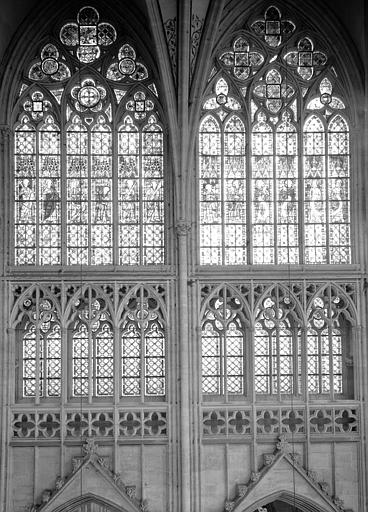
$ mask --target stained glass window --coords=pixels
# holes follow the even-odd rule
[[[244,351],[245,343],[245,326],[242,316],[240,302],[229,289],[225,288],[215,297],[211,300],[208,308],[205,313],[202,325],[202,392],[207,395],[234,395],[245,394],[245,355]]]
[[[126,312],[123,317],[121,332],[121,395],[126,396],[164,396],[166,391],[165,378],[165,340],[161,310],[157,299],[149,295],[148,291],[142,287],[139,287],[133,297],[130,298],[127,304]]]
[[[149,69],[133,45],[122,41],[118,50],[112,44],[119,38],[116,29],[102,19],[95,8],[87,6],[78,11],[75,22],[63,24],[60,33],[60,41],[44,44],[28,67],[17,106],[18,116],[15,127],[14,198],[15,205],[14,220],[14,265],[156,265],[165,263],[164,200],[164,166],[165,140],[158,109],[158,93]],[[89,65],[88,69],[80,70],[80,63]],[[138,81],[141,88],[135,89]]]
[[[265,10],[264,17],[251,22],[251,32],[243,31],[234,33],[232,46],[218,50],[202,104],[203,111],[199,126],[198,148],[200,264],[218,265],[337,264],[352,262],[350,223],[350,135],[347,104],[337,92],[339,79],[335,68],[331,68],[328,54],[320,50],[313,37],[308,35],[297,39],[295,47],[286,47],[290,36],[300,28],[292,20],[286,19],[278,8],[272,6]],[[236,109],[236,141],[230,160],[226,142],[226,124]],[[235,175],[228,175],[227,161]],[[280,58],[274,53],[277,46]],[[236,210],[235,218],[229,215]]]
[[[245,125],[237,115],[231,114],[226,117],[223,122],[212,114],[206,116],[200,126],[200,195],[201,239],[201,263],[234,264],[241,264],[247,262],[246,215],[246,173],[245,144]]]
[[[119,182],[118,186],[119,194],[119,264],[154,264],[163,262],[164,237],[162,219],[164,215],[163,206],[163,138],[162,130],[156,121],[155,116],[150,116],[147,124],[136,123],[130,116],[126,116],[124,124],[119,127]]]

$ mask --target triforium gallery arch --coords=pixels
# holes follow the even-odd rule
[[[356,309],[351,294],[352,290],[329,284],[308,284],[294,283],[268,285],[243,282],[241,285],[203,286],[202,291],[203,304],[201,316],[202,328],[202,393],[208,399],[216,397],[227,400],[242,396],[252,398],[254,392],[258,399],[275,396],[280,400],[288,396],[337,399],[354,398],[353,362],[354,344],[353,333],[357,318]]]

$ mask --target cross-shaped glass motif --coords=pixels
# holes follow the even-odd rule
[[[251,24],[251,27],[256,34],[263,37],[264,41],[270,46],[275,48],[290,37],[295,30],[295,24],[289,20],[282,19],[280,10],[274,6],[270,6],[265,10],[264,19],[257,20]]]
[[[285,103],[292,98],[295,93],[295,89],[283,79],[280,72],[276,69],[272,69],[266,73],[265,80],[260,80],[254,88],[254,94],[267,108],[272,114],[278,113]]]
[[[146,99],[146,95],[143,91],[139,91],[134,94],[133,99],[128,101],[126,105],[127,110],[134,112],[134,117],[137,119],[142,119],[146,118],[147,112],[154,110],[154,103],[150,99]]]
[[[84,63],[89,63],[93,62],[99,58],[101,54],[100,47],[109,46],[115,41],[117,36],[115,28],[109,23],[99,21],[99,14],[97,10],[90,6],[86,6],[79,10],[77,17],[77,23],[68,23],[63,26],[60,32],[60,41],[72,51],[76,48],[76,55],[79,60]]]
[[[255,73],[257,69],[261,66],[264,61],[264,57],[260,52],[254,51],[250,51],[250,46],[247,40],[241,36],[234,40],[232,49],[221,54],[219,58],[220,62],[239,80],[246,80],[250,75]]]
[[[326,54],[320,51],[314,49],[314,43],[309,37],[305,37],[300,39],[297,45],[297,49],[286,53],[283,58],[289,66],[294,67],[301,78],[305,80],[310,80],[314,75],[315,71],[319,72],[322,67],[326,64],[327,60]]]

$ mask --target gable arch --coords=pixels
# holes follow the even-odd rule
[[[47,509],[47,512],[87,512],[92,504],[94,512],[128,512],[128,509],[117,504],[109,500],[104,497],[96,495],[92,493],[87,493],[77,497],[73,498],[65,503],[54,508]]]
[[[276,501],[280,501],[296,508],[296,511],[303,512],[330,512],[335,509],[330,506],[330,505],[325,508],[322,508],[320,503],[316,503],[309,496],[307,497],[297,493],[293,493],[285,489],[265,495],[263,498],[257,500],[251,504],[246,503],[242,503],[238,506],[234,508],[234,512],[256,512],[258,508],[264,507],[268,504]]]

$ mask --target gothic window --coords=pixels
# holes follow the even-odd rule
[[[279,9],[273,6],[266,10],[264,17],[251,23],[251,31],[234,34],[228,45],[217,53],[202,107],[202,117],[199,125],[198,156],[200,243],[199,258],[202,265],[344,264],[352,262],[350,223],[350,133],[348,108],[339,95],[340,81],[336,69],[332,68],[327,53],[318,46],[312,36],[298,37],[298,28],[295,23],[283,17]]]
[[[130,297],[127,303],[121,326],[121,395],[126,396],[165,396],[165,340],[162,313],[157,299],[150,295],[144,287],[139,287],[134,295]]]
[[[255,392],[260,395],[274,395],[279,396],[300,393],[301,365],[300,324],[295,312],[295,306],[289,295],[282,288],[276,287],[273,292],[263,299],[258,309],[254,332],[254,380]]]
[[[245,347],[245,332],[246,326],[242,310],[241,302],[231,289],[224,287],[209,300],[204,315],[202,325],[202,392],[206,395],[219,395],[230,396],[243,395],[245,391],[245,364],[246,360]]]
[[[23,78],[18,101],[15,108],[14,185],[14,265],[156,265],[165,263],[164,238],[164,169],[165,141],[160,112],[159,95],[150,70],[143,61],[132,44],[124,41],[111,24],[104,21],[94,7],[83,7],[77,14],[76,21],[64,24],[59,34],[39,50],[39,55],[30,63]],[[118,49],[111,44],[120,42]]]
[[[60,397],[61,393],[61,381],[62,373],[61,362],[62,352],[60,313],[53,301],[42,289],[35,288],[22,300],[19,306],[19,315],[16,330],[19,347],[18,355],[19,361],[17,368],[19,373],[20,389],[19,396],[25,398],[31,398],[38,403],[42,399]]]
[[[73,306],[74,310],[72,328],[72,396],[112,396],[114,388],[114,339],[110,313],[107,308],[105,300],[96,296],[96,292],[88,286],[84,293],[77,299]]]
[[[347,302],[340,293],[330,286],[312,299],[309,310],[307,336],[307,382],[308,392],[312,395],[328,396],[332,399],[342,397],[351,397],[353,393],[351,354],[351,323],[349,319],[349,308]]]

